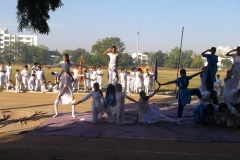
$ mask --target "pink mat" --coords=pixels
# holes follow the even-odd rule
[[[79,119],[83,117],[91,117],[90,113],[77,113],[77,118],[72,118],[70,112],[69,114],[65,113],[56,118],[52,118],[45,124],[41,126],[34,130],[31,134],[36,135],[59,136],[70,136],[93,137],[104,137],[127,138],[147,139],[168,140],[175,140],[183,142],[240,142],[240,136],[234,133],[230,130],[222,127],[201,127],[193,122],[193,108],[186,106],[184,110],[183,115],[182,121],[180,125],[175,124],[163,123],[159,123],[148,125],[142,124],[132,125],[118,126],[113,123],[107,124],[103,118],[96,124],[85,122],[80,122]],[[177,106],[163,106],[155,104],[151,104],[153,108],[161,111],[163,114],[172,118],[176,118],[177,112]],[[137,117],[137,108],[136,104],[127,104],[126,106],[125,119],[132,119]]]

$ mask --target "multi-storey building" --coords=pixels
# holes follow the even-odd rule
[[[3,52],[5,47],[10,46],[12,43],[17,42],[22,42],[29,45],[33,45],[37,46],[37,35],[24,35],[10,34],[8,33],[8,29],[6,28],[1,28],[0,31],[0,52]]]

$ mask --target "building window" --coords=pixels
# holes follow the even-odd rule
[[[9,42],[4,42],[4,45],[9,45]]]
[[[22,40],[24,39],[20,37],[17,39]]]
[[[9,40],[9,37],[4,37],[5,40]]]
[[[3,36],[3,34],[0,34],[0,36]]]
[[[11,40],[14,40],[14,37],[11,37]]]
[[[31,40],[31,38],[26,38],[26,40]]]

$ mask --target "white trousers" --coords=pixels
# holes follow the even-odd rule
[[[35,91],[41,90],[41,87],[43,83],[43,80],[41,79],[36,79],[35,82]]]
[[[118,107],[117,110],[117,123],[118,125],[127,124],[132,124],[135,122],[133,121],[125,121],[124,118],[124,106],[116,106],[114,107]]]
[[[110,82],[111,84],[116,83],[113,81],[115,81],[117,73],[117,69],[115,64],[109,64],[108,71],[109,84]]]
[[[10,73],[6,73],[6,80],[7,84],[8,82],[11,78],[11,74]]]
[[[102,76],[98,76],[97,78],[97,82],[99,85],[100,91],[102,88]]]
[[[148,94],[149,92],[149,85],[145,85],[144,87],[145,89],[145,93]]]
[[[58,106],[60,101],[59,100],[55,100],[54,105],[55,114],[58,115]],[[75,105],[72,105],[72,116],[75,116]]]
[[[24,88],[25,91],[28,90],[28,83],[29,79],[26,77],[22,77],[22,81]]]
[[[28,87],[28,89],[32,91],[35,90],[35,84],[34,80],[29,80]]]
[[[16,80],[15,91],[16,93],[20,93],[20,89],[21,83],[17,81]]]

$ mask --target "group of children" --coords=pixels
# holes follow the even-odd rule
[[[32,69],[31,72],[28,68],[28,65],[25,65],[23,70],[16,69],[15,78],[15,88],[13,82],[11,79],[12,69],[11,64],[9,61],[7,66],[5,67],[3,62],[2,61],[0,68],[0,86],[7,90],[10,90],[14,91],[15,89],[15,93],[20,93],[23,84],[23,91],[31,91],[48,92],[52,92],[57,93],[59,90],[59,85],[58,81],[55,81],[56,86],[55,84],[54,88],[51,81],[46,81],[44,74],[44,70],[42,65],[40,64],[34,63],[34,64],[31,69]]]

